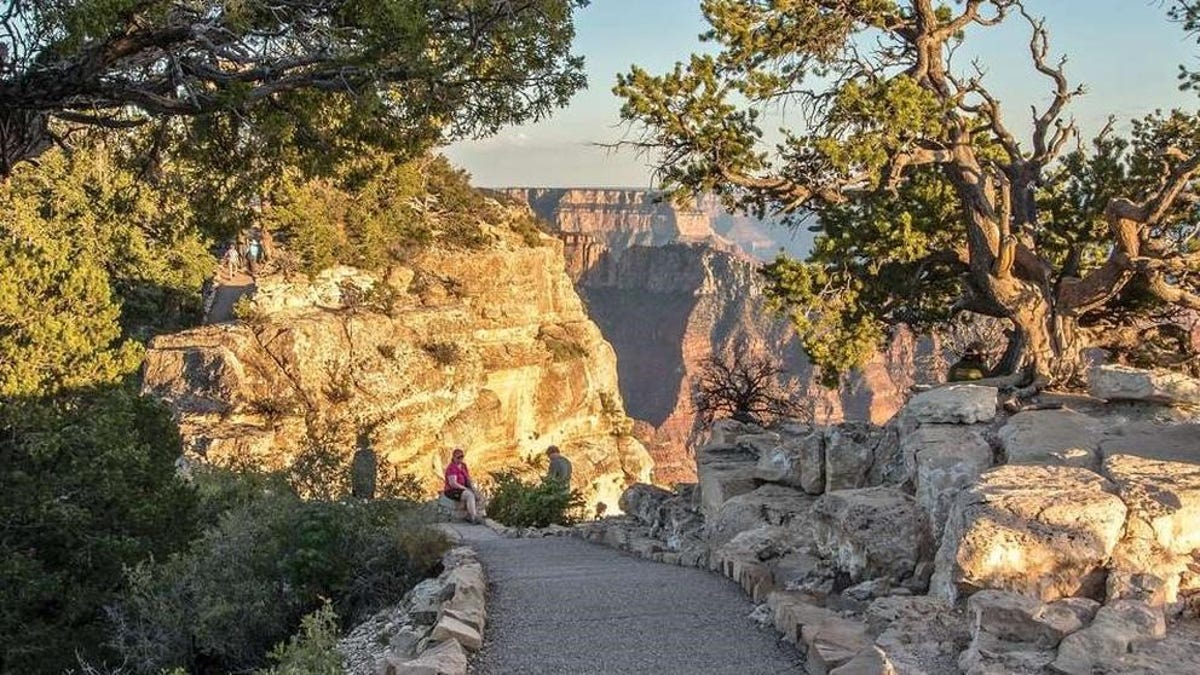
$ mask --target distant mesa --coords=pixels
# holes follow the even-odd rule
[[[811,247],[812,234],[803,228],[791,229],[784,227],[779,217],[762,219],[727,211],[715,196],[703,196],[689,207],[683,207],[666,200],[662,192],[642,189],[596,188],[534,188],[512,187],[498,189],[501,193],[529,204],[534,213],[560,235],[588,235],[617,253],[634,246],[661,246],[673,243],[706,243],[719,250],[742,253],[760,260],[772,260],[781,250],[795,257],[804,257]]]

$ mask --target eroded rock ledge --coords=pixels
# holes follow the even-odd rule
[[[261,276],[240,321],[206,326],[153,340],[144,369],[144,392],[164,401],[174,410],[188,453],[209,459],[286,466],[307,443],[320,442],[352,454],[357,436],[366,433],[384,472],[409,473],[431,487],[438,483],[450,448],[460,446],[477,478],[497,469],[520,467],[552,443],[562,446],[574,464],[576,484],[590,502],[615,507],[621,491],[632,482],[650,480],[651,457],[628,433],[613,351],[586,314],[564,271],[561,242],[545,236],[540,246],[512,244],[465,252],[426,251],[378,276],[345,266],[324,271],[314,279]]]
[[[1165,413],[1149,404],[1109,404],[1093,399],[1065,399],[1062,409],[1032,410],[1009,416],[998,410],[995,389],[959,384],[919,394],[885,427],[856,423],[819,427],[785,424],[769,429],[727,421],[718,422],[697,455],[699,482],[673,492],[639,484],[622,496],[623,517],[580,526],[580,535],[660,562],[705,567],[731,578],[764,607],[777,629],[806,653],[808,671],[813,674],[926,673],[1013,674],[1180,673],[1200,660],[1200,424],[1157,424],[1148,420],[1194,415],[1188,411]]]

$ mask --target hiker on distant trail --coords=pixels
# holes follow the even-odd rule
[[[472,523],[479,523],[481,520],[478,513],[478,499],[476,487],[470,477],[469,471],[464,461],[464,451],[460,448],[455,448],[452,453],[451,463],[446,467],[445,476],[444,493],[447,498],[464,503],[468,513],[468,521]]]
[[[240,265],[240,255],[235,244],[231,243],[228,246],[223,257],[227,274],[231,277],[238,275]]]
[[[253,276],[257,271],[257,266],[261,259],[261,245],[257,237],[252,237],[247,246],[247,255],[246,255],[249,271]]]
[[[572,466],[569,460],[562,455],[559,448],[555,445],[552,445],[547,448],[546,453],[549,459],[549,465],[546,479],[557,481],[568,488],[570,487],[572,472]]]

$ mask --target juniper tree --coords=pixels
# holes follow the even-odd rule
[[[1084,91],[1068,79],[1065,59],[1052,56],[1048,28],[1018,0],[801,0],[796,2],[704,0],[701,6],[710,28],[702,37],[715,48],[659,76],[638,67],[619,77],[614,91],[623,98],[622,117],[641,132],[628,142],[654,154],[663,185],[679,196],[714,190],[732,207],[782,214],[795,225],[815,212],[817,239],[806,261],[782,259],[766,267],[770,295],[792,316],[811,358],[828,376],[862,362],[879,344],[889,327],[902,323],[926,328],[962,311],[1008,320],[1012,324],[1001,368],[1010,381],[1043,384],[1070,380],[1079,373],[1084,348],[1109,344],[1145,327],[1147,316],[1169,322],[1178,308],[1200,309],[1200,256],[1193,230],[1192,198],[1200,162],[1200,119],[1189,113],[1156,114],[1135,123],[1131,137],[1120,140],[1108,129],[1090,146],[1081,143],[1067,106]],[[956,61],[956,48],[978,33],[1010,20],[1026,22],[1030,40],[1020,45],[1034,77],[1044,80],[1051,95],[1047,104],[1033,110],[1029,133],[1021,138],[1001,102],[987,87],[984,66]],[[767,149],[760,123],[762,109],[787,104],[802,121]]]
[[[238,142],[264,148],[296,144],[320,156],[345,139],[409,151],[421,150],[436,142],[491,133],[505,125],[541,118],[583,85],[582,60],[570,54],[573,11],[587,0],[56,0],[18,0],[0,6],[0,180],[8,176],[17,163],[34,158],[78,129],[137,126],[156,119],[183,118],[195,123],[195,133],[222,135],[226,154],[238,155]]]

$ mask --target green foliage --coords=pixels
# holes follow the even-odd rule
[[[515,470],[491,473],[492,486],[487,506],[488,516],[503,524],[516,527],[545,527],[552,524],[569,525],[579,520],[584,502],[582,495],[559,482],[545,477],[538,481],[523,480]]]
[[[74,123],[118,126],[170,119],[183,120],[151,144],[151,150],[178,145],[231,181],[207,183],[217,201],[238,197],[237,170],[266,175],[285,163],[315,172],[370,147],[413,156],[434,145],[494,133],[503,126],[541,119],[585,85],[581,58],[570,54],[574,13],[586,0],[538,0],[517,4],[449,0],[295,1],[284,10],[264,0],[173,2],[165,0],[85,0],[69,3],[16,3],[5,12],[7,20],[22,29],[0,33],[0,51],[6,55],[0,88],[8,92],[0,107],[7,131],[0,175],[7,175],[15,162],[35,158],[56,138],[47,125],[57,115]],[[70,73],[69,77],[47,77],[45,73]]]
[[[215,265],[202,236],[194,229],[186,203],[176,195],[155,193],[119,162],[106,145],[85,145],[71,154],[56,151],[45,154],[38,166],[24,166],[0,187],[0,259],[0,396],[25,396],[52,393],[60,389],[114,382],[139,364],[141,349],[134,341],[191,324],[201,314],[200,287]]]
[[[1173,320],[1169,302],[1194,306],[1200,289],[1195,261],[1181,259],[1195,245],[1182,224],[1195,221],[1194,196],[1200,184],[1190,161],[1200,150],[1200,116],[1176,112],[1135,121],[1128,140],[1105,133],[1088,148],[1068,153],[1073,127],[1062,109],[1076,94],[1048,51],[1048,34],[1035,21],[1033,64],[1056,94],[1053,105],[1035,110],[1036,127],[1028,143],[1011,135],[1000,105],[980,77],[963,76],[948,58],[970,33],[1019,15],[1008,3],[905,3],[897,1],[749,3],[733,0],[703,0],[701,7],[710,29],[702,36],[712,47],[658,76],[636,66],[618,78],[613,92],[623,99],[621,117],[641,133],[628,143],[652,155],[665,189],[681,201],[712,191],[730,208],[780,215],[786,224],[819,233],[806,260],[779,259],[764,269],[772,304],[793,319],[805,350],[828,385],[875,354],[891,328],[905,323],[923,332],[943,325],[962,309],[1011,322],[1013,344],[1054,343],[1054,354],[1069,364],[1083,346],[1082,334],[1048,336],[1047,321],[1029,319],[1045,309],[1089,328]],[[1135,274],[1111,275],[1112,293],[1096,291],[1103,277],[1077,295],[1063,291],[1109,258],[1116,244],[1104,213],[1113,204],[1149,202],[1173,171],[1187,179],[1179,195],[1168,193],[1164,218],[1147,208],[1140,255],[1157,261],[1129,265]],[[796,125],[779,130],[779,143],[765,144],[760,114],[775,107],[795,110]],[[1200,25],[1200,2],[1177,0],[1172,15],[1191,31]],[[1064,374],[1026,352],[1021,360],[1050,381]],[[1006,269],[995,265],[1007,255],[1000,243],[1019,249]],[[1184,71],[1185,86],[1196,86],[1197,74]]]
[[[444,248],[478,249],[492,241],[484,232],[481,223],[505,223],[511,216],[494,201],[469,185],[468,176],[439,156],[402,162],[387,154],[373,154],[342,163],[330,177],[307,179],[295,169],[267,188],[270,205],[262,219],[299,260],[299,269],[311,275],[340,262],[366,269],[379,269],[419,248],[435,245]],[[372,306],[386,313],[394,302],[383,296],[371,299]]]
[[[344,675],[345,671],[337,648],[338,627],[337,616],[328,602],[318,610],[307,615],[302,619],[300,631],[285,643],[280,643],[270,652],[270,657],[278,665],[263,671],[259,671],[259,675]]]
[[[269,489],[231,507],[185,552],[157,562],[142,563],[130,573],[131,589],[112,611],[119,653],[140,673],[180,666],[225,672],[262,666],[269,650],[292,634],[304,616],[320,608],[326,597],[345,626],[358,622],[384,606],[395,602],[416,582],[435,571],[448,543],[443,535],[413,521],[402,505],[392,502],[306,502],[289,490]],[[228,504],[229,489],[225,486],[215,492]]]
[[[198,531],[195,495],[176,477],[174,463],[181,450],[177,430],[165,408],[139,397],[134,386],[120,385],[62,394],[54,399],[10,400],[0,405],[0,572],[0,673],[57,673],[74,664],[77,656],[96,662],[110,655],[102,648],[107,639],[103,608],[117,598],[125,585],[124,569],[151,557],[163,559],[183,548]]]

